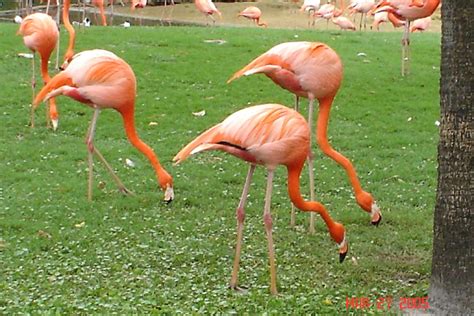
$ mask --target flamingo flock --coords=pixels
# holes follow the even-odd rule
[[[245,76],[263,74],[280,87],[295,95],[294,110],[279,104],[266,104],[248,107],[234,113],[198,136],[176,154],[173,160],[177,165],[196,153],[212,150],[224,151],[250,164],[241,197],[236,210],[237,226],[237,239],[230,288],[241,291],[238,280],[245,214],[245,207],[254,171],[259,164],[267,168],[267,183],[263,216],[263,222],[267,238],[270,273],[270,292],[277,295],[276,263],[272,229],[271,200],[274,171],[280,164],[287,168],[288,194],[293,206],[291,220],[294,226],[295,207],[311,214],[310,231],[314,233],[314,215],[319,214],[326,225],[330,235],[339,248],[339,261],[343,262],[349,250],[349,245],[344,226],[332,219],[326,207],[315,199],[314,166],[312,150],[314,137],[321,151],[344,168],[352,186],[357,204],[370,215],[372,225],[378,225],[382,219],[382,214],[372,194],[364,190],[351,161],[332,147],[327,135],[331,107],[341,85],[343,70],[341,58],[330,46],[317,42],[285,42],[270,48],[230,76],[228,83]],[[70,0],[64,0],[62,13],[63,21],[69,35],[69,41],[60,72],[51,78],[48,71],[48,60],[59,38],[58,26],[49,15],[42,13],[29,14],[21,22],[18,34],[22,36],[26,47],[40,55],[42,76],[44,85],[37,95],[35,91],[35,57],[32,68],[32,106],[31,125],[34,126],[34,110],[43,102],[49,102],[49,119],[55,129],[59,126],[55,98],[66,96],[91,108],[93,114],[86,136],[88,171],[87,199],[92,201],[94,160],[95,155],[106,168],[122,193],[131,194],[109,163],[95,145],[94,140],[99,115],[103,109],[113,109],[122,117],[125,133],[130,143],[146,157],[154,170],[165,201],[170,202],[175,198],[173,177],[161,164],[154,150],[139,138],[135,123],[136,77],[131,65],[110,51],[95,49],[75,53],[76,34],[69,18]],[[430,22],[429,17],[439,4],[439,0],[411,1],[407,0],[389,1],[383,0],[376,4],[372,1],[353,0],[349,8],[352,14],[361,13],[359,29],[366,28],[366,16],[372,14],[379,17],[373,26],[377,28],[380,23],[388,21],[406,27],[402,42],[404,48],[409,45],[408,32],[426,29]],[[345,2],[320,4],[320,1],[305,0],[301,10],[308,13],[311,17],[329,20],[343,29],[355,30],[355,24],[344,16]],[[215,25],[214,14],[222,15],[211,0],[195,0],[196,8]],[[237,14],[251,20],[258,26],[267,26],[261,19],[262,11],[253,5]],[[301,196],[300,175],[306,162],[309,170],[310,197],[307,201]],[[301,97],[308,99],[308,122],[298,111]],[[131,0],[131,11],[146,6],[147,0]],[[103,10],[104,0],[93,0],[93,5],[101,6],[102,25],[107,25]],[[315,128],[313,120],[316,100],[319,110]],[[309,26],[314,25],[314,21],[310,19]],[[408,50],[403,56],[408,56]]]

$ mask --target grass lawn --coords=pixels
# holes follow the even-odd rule
[[[102,164],[96,163],[94,202],[87,202],[87,153],[83,138],[93,111],[83,105],[64,97],[57,98],[60,115],[59,131],[53,132],[45,127],[44,104],[36,113],[36,129],[29,128],[31,60],[17,57],[17,53],[27,52],[14,24],[0,24],[0,91],[1,95],[0,154],[0,313],[120,313],[222,313],[317,314],[346,312],[346,297],[368,297],[373,304],[369,311],[377,314],[376,299],[391,296],[396,306],[400,297],[421,297],[427,295],[432,251],[432,218],[435,200],[438,128],[435,123],[439,115],[439,33],[412,34],[412,75],[400,78],[400,34],[294,30],[220,28],[150,27],[128,29],[95,27],[77,33],[77,51],[100,47],[114,52],[132,65],[138,80],[136,112],[138,134],[156,151],[165,167],[174,176],[176,200],[168,205],[164,204],[152,169],[145,157],[127,142],[118,113],[103,110],[98,123],[96,144],[135,196],[121,196]],[[379,228],[369,225],[369,216],[357,207],[344,170],[315,148],[316,196],[347,229],[350,251],[344,263],[339,265],[337,249],[319,217],[316,235],[307,233],[308,214],[298,214],[296,229],[289,228],[290,203],[286,193],[285,169],[278,168],[272,203],[277,264],[279,297],[270,296],[266,239],[262,222],[265,170],[259,167],[250,191],[241,262],[240,284],[250,287],[246,296],[228,290],[235,243],[235,211],[247,170],[246,164],[224,153],[205,153],[172,167],[171,158],[200,132],[239,109],[253,104],[278,103],[292,106],[294,97],[262,75],[239,79],[228,86],[225,82],[231,74],[252,59],[278,43],[295,40],[323,41],[340,53],[345,67],[344,81],[333,106],[329,132],[331,143],[354,162],[364,188],[375,196],[384,216]],[[207,39],[224,39],[225,44],[205,43]],[[198,118],[191,113],[203,110],[207,115]],[[126,166],[126,158],[135,162],[135,167]],[[64,35],[61,45],[64,53],[67,40]],[[307,175],[304,171],[303,187],[307,188]]]

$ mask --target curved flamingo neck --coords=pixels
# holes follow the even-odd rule
[[[317,120],[317,136],[318,142],[323,150],[329,151],[334,155],[334,159],[337,161],[347,170],[349,178],[353,186],[356,195],[362,193],[362,189],[359,181],[350,161],[345,157],[331,147],[328,141],[327,134],[330,113],[331,107],[334,99],[334,96],[333,96],[320,99],[318,119]]]
[[[47,84],[51,78],[48,71],[48,65],[50,54],[47,56],[40,54],[41,64],[41,75],[44,83]]]
[[[300,175],[305,162],[305,160],[300,161],[292,165],[287,166],[288,174],[288,192],[291,200],[294,205],[299,209],[303,211],[307,211],[316,212],[322,217],[327,227],[332,238],[335,242],[339,244],[343,242],[345,234],[345,231],[342,225],[334,221],[329,215],[327,211],[324,206],[320,203],[315,201],[305,201],[302,196],[300,190]]]
[[[66,53],[65,52],[64,59],[65,61],[69,62],[74,54],[75,36],[75,31],[73,27],[70,22],[69,18],[70,0],[64,0],[63,13],[63,20],[65,27],[67,30],[69,34],[69,41]]]
[[[132,103],[125,106],[124,109],[117,109],[121,114],[124,122],[124,126],[126,134],[131,144],[144,154],[148,159],[152,165],[155,170],[156,175],[162,189],[166,190],[168,186],[172,186],[172,178],[167,172],[161,165],[156,155],[151,147],[150,147],[140,139],[136,131],[134,119],[134,104]]]

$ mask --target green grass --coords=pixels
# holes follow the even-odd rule
[[[87,154],[84,137],[92,113],[90,109],[67,98],[59,98],[60,128],[55,133],[45,127],[44,105],[37,112],[36,129],[28,128],[30,95],[30,60],[16,57],[17,53],[26,51],[14,25],[0,24],[0,91],[1,95],[0,154],[0,313],[168,313],[315,314],[346,312],[345,297],[369,297],[374,304],[377,297],[417,297],[427,295],[432,244],[432,221],[436,183],[436,149],[439,129],[434,124],[439,115],[439,34],[413,34],[412,39],[412,75],[400,78],[400,34],[223,28],[91,28],[77,34],[77,51],[95,48],[110,49],[130,64],[138,77],[137,128],[141,137],[155,149],[166,169],[174,176],[176,199],[171,205],[164,205],[153,171],[147,160],[126,141],[119,115],[113,111],[102,111],[95,142],[135,196],[122,196],[100,163],[96,163],[94,202],[86,202]],[[345,263],[339,265],[337,250],[321,220],[317,221],[316,235],[307,234],[307,214],[298,214],[296,230],[289,227],[290,204],[286,192],[284,168],[278,168],[272,204],[280,296],[270,296],[267,251],[262,219],[265,170],[259,167],[250,193],[241,262],[240,283],[249,287],[248,295],[238,295],[227,289],[231,271],[235,240],[235,211],[247,169],[244,163],[231,156],[216,152],[199,155],[178,166],[172,166],[171,158],[200,132],[247,105],[274,102],[292,106],[294,97],[263,76],[244,77],[228,86],[225,82],[231,74],[249,61],[275,44],[294,40],[323,41],[339,52],[345,67],[344,81],[333,107],[329,133],[332,144],[354,162],[365,189],[375,195],[385,218],[378,228],[370,226],[368,215],[357,207],[344,170],[315,148],[316,196],[346,228],[351,248]],[[225,39],[227,43],[220,45],[204,43],[205,39]],[[206,117],[195,117],[190,113],[206,109]],[[137,163],[135,169],[125,166],[126,157]],[[302,184],[308,188],[306,172]],[[101,190],[97,184],[101,181],[106,185]],[[63,53],[67,37],[62,37]],[[368,312],[378,313],[374,305]]]

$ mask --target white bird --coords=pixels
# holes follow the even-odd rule
[[[132,25],[131,24],[127,19],[125,22],[121,24],[124,28],[128,28]]]
[[[14,22],[18,24],[21,24],[23,20],[21,16],[17,15],[14,17]]]
[[[90,19],[86,17],[83,21],[83,25],[86,27],[90,27],[91,25],[91,21]]]

